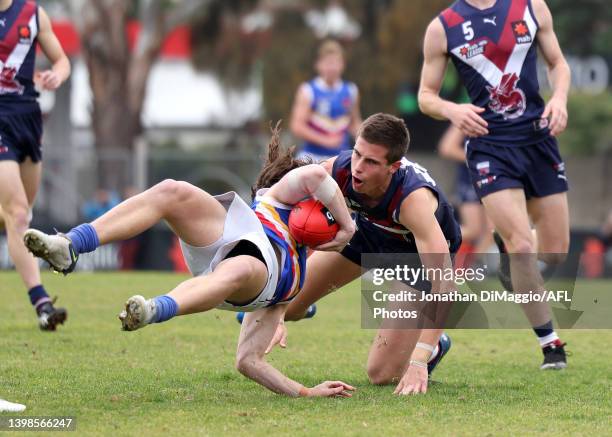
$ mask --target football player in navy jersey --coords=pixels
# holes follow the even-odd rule
[[[388,114],[374,114],[364,121],[359,130],[353,151],[342,152],[336,157],[321,163],[339,185],[349,206],[356,214],[357,232],[341,253],[314,252],[307,260],[307,276],[301,293],[289,305],[284,320],[298,320],[304,317],[310,305],[322,297],[360,277],[362,273],[361,253],[419,253],[425,266],[438,268],[439,254],[455,253],[461,242],[460,227],[454,218],[453,209],[427,170],[405,158],[409,142],[409,134],[403,120]],[[370,381],[375,384],[396,384],[395,394],[426,393],[429,375],[450,347],[450,339],[439,329],[390,329],[380,328],[370,349],[367,370]],[[286,345],[286,327],[281,323],[268,351],[276,344]],[[455,285],[442,280],[433,292],[444,292],[452,290]],[[369,268],[381,266],[363,266]]]
[[[41,177],[41,152],[42,119],[39,105],[37,101],[38,93],[34,86],[36,48],[38,44],[51,63],[51,69],[37,73],[36,82],[45,90],[56,90],[70,75],[70,64],[58,40],[52,30],[50,20],[44,10],[31,0],[0,0],[0,211],[7,234],[9,254],[28,291],[31,302],[37,312],[40,329],[51,331],[66,320],[66,310],[55,307],[41,283],[39,268],[36,260],[28,252],[23,243],[23,236],[29,225],[31,214]]]
[[[541,292],[545,289],[535,256],[545,263],[556,264],[564,261],[569,245],[569,221],[565,167],[559,152],[555,136],[564,131],[567,121],[567,97],[570,84],[570,71],[554,32],[551,13],[543,0],[457,0],[432,21],[426,32],[424,43],[424,58],[419,95],[419,104],[422,111],[435,118],[449,120],[468,137],[466,152],[472,183],[499,235],[498,244],[501,250],[510,253],[510,262],[503,256],[502,269],[504,285],[508,290]],[[561,369],[567,366],[564,345],[553,329],[551,312],[546,302],[523,304],[526,314],[538,338],[544,354],[542,369]],[[457,104],[440,98],[439,91],[449,58],[453,62],[471,99],[471,104]],[[546,63],[553,90],[552,96],[546,104],[540,95],[536,69],[538,47]],[[534,225],[536,238],[532,232],[530,222]]]

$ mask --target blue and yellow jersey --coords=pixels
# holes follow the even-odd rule
[[[344,138],[343,142],[334,150],[306,140],[302,146],[303,151],[307,153],[333,156],[343,151],[351,148],[350,137],[348,130],[351,123],[351,113],[357,101],[358,93],[357,87],[354,83],[346,81],[340,81],[332,87],[328,86],[321,78],[317,77],[303,85],[310,95],[312,114],[307,123],[312,129],[324,135],[331,135],[342,134]]]
[[[292,206],[282,204],[270,198],[257,195],[251,207],[262,224],[265,232],[270,241],[277,247],[281,255],[279,269],[280,273],[273,299],[268,306],[289,301],[301,290],[305,277],[307,252],[305,246],[298,244],[289,232],[288,221]]]

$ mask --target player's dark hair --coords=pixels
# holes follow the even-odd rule
[[[390,165],[404,157],[408,149],[410,138],[409,132],[403,120],[390,114],[378,113],[367,118],[362,124],[357,134],[357,136],[372,144],[382,145],[388,148],[387,161]]]
[[[312,163],[311,159],[298,159],[294,158],[295,146],[286,149],[281,146],[280,139],[280,135],[281,131],[280,127],[281,121],[278,121],[275,127],[271,127],[272,135],[267,148],[267,156],[262,169],[257,178],[256,183],[252,186],[251,191],[252,200],[254,199],[257,191],[262,188],[268,188],[278,182],[285,174],[294,169]]]

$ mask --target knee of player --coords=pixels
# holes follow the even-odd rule
[[[185,201],[188,196],[190,191],[188,189],[189,184],[185,182],[172,179],[166,179],[153,187],[153,191],[160,201],[162,206],[172,208],[176,203]]]
[[[376,385],[386,385],[390,384],[394,382],[394,375],[392,375],[384,365],[375,365],[368,363],[367,372],[370,383]]]
[[[511,236],[508,246],[508,252],[516,254],[532,254],[536,252],[535,244],[530,235],[525,236],[517,235],[512,237]]]
[[[31,211],[27,203],[23,202],[18,202],[7,206],[4,212],[4,218],[7,223],[12,223],[16,226],[23,227],[23,226],[27,227],[31,221],[32,215]]]
[[[227,269],[224,269],[223,273],[225,282],[227,283],[229,288],[239,289],[251,281],[260,276],[267,276],[266,266],[260,261],[248,255],[241,255],[228,259],[232,264],[231,268]]]

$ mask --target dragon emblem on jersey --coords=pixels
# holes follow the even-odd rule
[[[518,118],[524,114],[526,107],[526,98],[525,94],[517,85],[519,78],[516,73],[507,73],[502,76],[500,83],[497,87],[488,86],[486,87],[489,92],[490,101],[488,107],[492,111],[503,116],[504,120],[510,120]]]
[[[24,86],[20,84],[16,78],[17,73],[17,69],[13,67],[5,67],[0,71],[0,95],[12,93],[23,94],[24,90]]]

